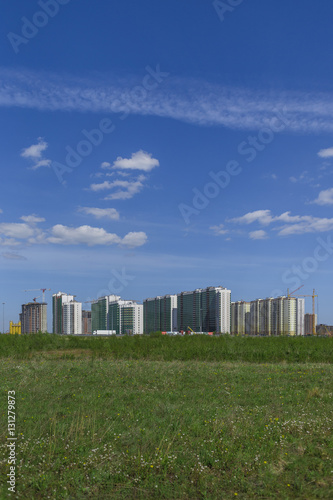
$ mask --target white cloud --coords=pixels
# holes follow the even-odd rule
[[[318,152],[318,156],[322,158],[329,158],[333,157],[333,147],[325,149],[323,149]]]
[[[249,235],[250,239],[257,240],[267,239],[268,237],[267,232],[263,230],[256,230],[258,231],[253,231],[249,233]]]
[[[36,170],[41,167],[50,167],[52,162],[51,161],[50,159],[43,159],[39,161],[31,167],[32,170]]]
[[[285,236],[295,234],[301,234],[319,232],[324,232],[333,230],[333,218],[329,219],[316,217],[309,215],[290,215],[290,212],[285,212],[277,216],[273,216],[270,210],[258,210],[260,211],[251,212],[241,217],[231,219],[227,222],[243,223],[248,224],[258,222],[263,225],[267,225],[275,223],[285,223],[273,228],[274,231],[278,231],[278,236]],[[265,231],[260,230],[251,232],[250,235],[251,239],[256,239],[260,238],[260,235],[265,236]]]
[[[95,184],[91,184],[90,189],[93,191],[97,191],[109,189],[112,187],[112,183],[108,181],[104,181],[103,183]]]
[[[122,170],[122,169],[137,170],[141,170],[147,172],[151,171],[155,167],[159,166],[159,162],[156,158],[152,158],[152,154],[144,152],[145,151],[141,150],[132,154],[130,159],[119,157],[117,159],[113,164],[112,168]]]
[[[319,194],[317,199],[312,202],[315,203],[319,205],[333,205],[333,188],[329,188],[329,189],[321,191]]]
[[[109,245],[121,242],[121,238],[115,234],[109,233],[102,228],[97,228],[86,225],[74,228],[58,224],[51,228],[52,236],[48,237],[48,241],[55,244],[70,245],[84,244],[89,246],[100,245]]]
[[[0,209],[0,213],[3,213],[3,211],[4,210]]]
[[[38,139],[38,143],[30,146],[24,149],[23,150],[21,154],[22,157],[31,159],[36,160],[41,158],[42,156],[42,152],[46,150],[48,146],[48,145],[40,136]]]
[[[132,232],[127,234],[123,239],[114,233],[109,233],[102,228],[91,227],[86,225],[74,228],[58,224],[51,229],[52,236],[48,237],[48,242],[55,244],[68,245],[77,245],[81,244],[90,246],[101,245],[108,245],[119,244],[130,247],[142,246],[147,240],[145,233],[136,233]]]
[[[329,219],[325,218],[319,218],[311,217],[311,220],[305,222],[301,222],[297,224],[287,225],[277,228],[279,236],[286,236],[296,234],[300,234],[311,233],[333,231],[333,218]]]
[[[37,170],[41,167],[50,167],[51,163],[51,160],[42,158],[42,153],[48,148],[48,144],[40,137],[38,139],[38,143],[34,144],[27,148],[23,149],[21,156],[28,159],[33,161],[34,163],[32,167],[29,167],[33,170]]]
[[[115,188],[119,187],[124,188],[117,191],[109,195],[104,198],[106,200],[121,200],[130,199],[136,194],[141,191],[143,187],[143,183],[139,180],[135,181],[125,181],[117,180],[109,184],[111,188]]]
[[[103,217],[108,218],[114,220],[119,220],[119,213],[116,209],[112,208],[108,208],[102,209],[103,208],[85,207],[81,207],[77,209],[79,210],[78,211],[85,213],[89,215],[92,215],[98,219]]]
[[[21,242],[12,238],[0,238],[0,246],[7,246],[11,247],[21,245]]]
[[[269,126],[273,123],[282,130],[310,133],[323,131],[333,132],[333,105],[332,92],[308,93],[300,91],[276,90],[265,88],[254,90],[245,88],[229,87],[213,84],[197,79],[170,77],[166,79],[143,100],[138,100],[131,91],[136,83],[131,78],[121,81],[107,79],[100,75],[93,82],[91,78],[85,80],[72,77],[64,78],[54,74],[44,74],[32,71],[24,71],[2,68],[0,74],[3,83],[0,89],[0,106],[55,111],[73,111],[101,113],[126,113],[138,115],[165,117],[201,125],[221,125],[232,129],[253,130]]]
[[[130,232],[123,238],[121,244],[130,248],[133,248],[138,247],[144,245],[147,241],[147,237],[146,233],[142,232]]]
[[[34,229],[29,226],[28,224],[22,223],[0,223],[0,235],[3,235],[10,238],[26,239],[33,236],[34,234]]]
[[[225,229],[223,224],[219,224],[221,225],[211,226],[210,229],[214,231],[216,235],[223,235],[228,233],[229,231]]]
[[[132,198],[136,194],[141,191],[144,186],[142,182],[146,179],[144,175],[140,175],[136,180],[130,181],[125,180],[105,181],[99,184],[92,184],[89,188],[93,191],[110,190],[118,188],[123,188],[116,191],[104,198],[106,200],[117,200],[115,199],[123,200]]]
[[[35,223],[44,221],[44,219],[32,215],[21,217],[29,222],[27,223],[0,223],[0,246],[7,246],[12,247],[20,245],[24,243],[30,245],[42,244],[75,245],[85,245],[89,246],[102,245],[111,245],[116,244],[132,248],[143,245],[147,240],[147,235],[143,232],[130,232],[122,238],[116,234],[107,232],[104,228],[94,227],[86,225],[75,227],[70,227],[60,224],[58,224],[45,231],[37,227]],[[107,212],[112,209],[105,209],[107,214],[102,216],[115,216],[117,212]]]
[[[19,217],[21,218],[20,219],[27,223],[36,224],[34,223],[44,222],[45,220],[45,218],[39,217],[34,214],[26,216]]]
[[[103,169],[107,169],[111,167],[111,164],[108,162],[102,162],[101,164],[101,168]]]
[[[258,211],[250,212],[248,213],[243,216],[236,218],[229,219],[229,222],[231,222],[243,224],[250,224],[256,221],[263,225],[266,225],[271,223],[273,219],[270,210],[256,210]]]

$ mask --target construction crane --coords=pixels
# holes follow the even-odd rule
[[[297,297],[312,297],[312,331],[313,335],[316,335],[316,331],[315,316],[315,298],[319,296],[315,294],[315,289],[313,289],[313,291],[312,295],[297,295]]]
[[[33,302],[36,303],[37,299],[39,299],[41,296],[37,297],[35,297],[33,298]]]
[[[290,298],[290,296],[303,287],[305,285],[302,285],[296,289],[292,292],[289,293],[289,287],[287,290],[287,297]]]
[[[39,289],[34,289],[24,290],[24,292],[37,291],[42,291],[43,295],[43,302],[45,302],[45,291],[51,291],[51,289],[43,288]]]

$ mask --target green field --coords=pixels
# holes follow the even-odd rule
[[[8,472],[6,439],[7,433],[7,391],[16,390],[17,494],[9,497],[29,499],[74,499],[87,498],[110,499],[131,498],[154,499],[230,499],[293,499],[332,498],[333,442],[332,391],[332,339],[316,338],[186,338],[69,338],[39,335],[19,337],[0,336],[0,379],[2,403],[0,441],[1,498],[7,498],[6,476]]]

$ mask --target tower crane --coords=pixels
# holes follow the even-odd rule
[[[289,293],[289,287],[287,290],[287,297],[290,298],[290,296],[303,287],[305,285],[302,285],[293,291]]]
[[[315,294],[315,289],[313,289],[313,291],[312,295],[297,295],[297,297],[312,297],[312,331],[313,335],[316,335],[315,315],[315,298],[319,296]]]
[[[32,289],[24,290],[24,292],[37,291],[42,291],[43,295],[43,302],[45,302],[45,291],[51,291],[51,289],[43,288],[39,289]]]

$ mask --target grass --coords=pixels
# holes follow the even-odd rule
[[[324,356],[325,363],[302,362],[306,345],[316,360],[325,340],[328,352],[332,345],[330,339],[286,339],[220,339],[198,338],[115,339],[55,338],[45,335],[41,342],[37,336],[10,338],[0,345],[1,363],[0,371],[1,408],[5,408],[8,390],[16,390],[18,478],[16,498],[51,499],[99,498],[104,499],[234,499],[330,499],[332,495],[333,445],[332,434],[332,381],[333,369],[328,356]],[[7,414],[3,411],[0,416],[0,471],[2,482],[0,497],[6,498],[7,451],[6,444]],[[263,353],[258,362],[243,361],[241,357],[254,357],[259,345]],[[276,350],[267,344],[266,340],[275,342]],[[284,360],[279,359],[284,348],[286,352]],[[167,360],[173,351],[174,360]],[[184,352],[179,352],[181,341]],[[17,348],[13,356],[13,344]]]
[[[232,337],[228,335],[219,337],[198,336],[179,336],[175,337],[163,336],[139,336],[118,338],[114,337],[101,338],[91,337],[62,336],[49,334],[38,334],[34,335],[0,335],[0,357],[11,357],[15,359],[28,358],[32,355],[46,353],[50,351],[67,351],[69,356],[78,349],[86,351],[94,356],[109,359],[146,359],[160,361],[185,361],[189,360],[208,361],[237,361],[261,363],[274,362],[320,362],[333,363],[333,337]]]

